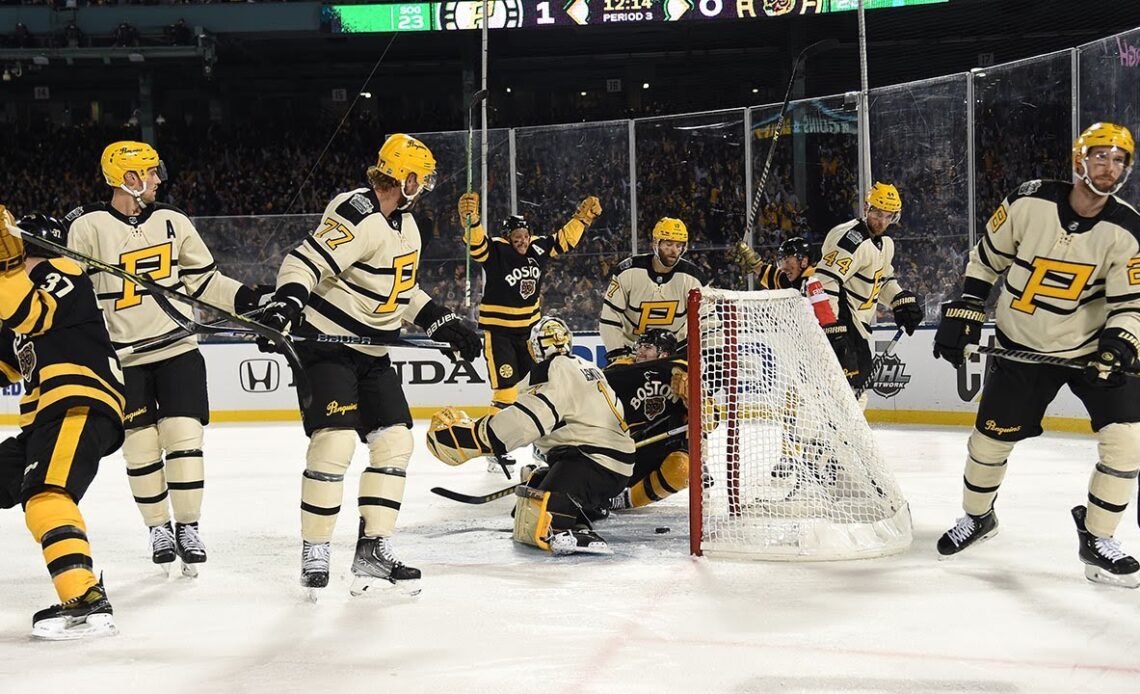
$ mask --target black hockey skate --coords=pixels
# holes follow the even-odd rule
[[[39,611],[33,617],[32,637],[48,640],[70,640],[88,637],[109,636],[118,634],[113,617],[113,610],[101,581],[91,587],[81,596]]]
[[[354,577],[350,592],[354,597],[394,587],[410,596],[418,595],[421,589],[419,585],[421,574],[419,569],[407,566],[398,560],[392,552],[389,538],[375,537],[367,537],[363,535],[364,524],[361,518],[360,533],[351,570]]]
[[[150,538],[150,544],[152,551],[152,562],[161,566],[164,572],[169,573],[169,566],[176,557],[174,532],[169,521],[163,524],[149,528]]]
[[[998,532],[998,521],[993,509],[982,516],[966,515],[958,519],[955,526],[942,535],[937,544],[937,549],[942,558],[950,557],[975,544],[979,544],[993,537]]]
[[[1091,534],[1085,525],[1087,510],[1085,506],[1079,505],[1070,510],[1077,528],[1080,560],[1085,564],[1085,576],[1090,581],[1119,587],[1136,588],[1140,585],[1140,563],[1121,549],[1119,542],[1112,538],[1099,538]]]
[[[592,529],[583,527],[577,527],[569,530],[555,531],[549,538],[550,552],[555,555],[560,556],[578,553],[608,555],[613,554],[606,541]]]
[[[197,564],[206,562],[207,558],[206,549],[199,533],[198,522],[184,524],[180,523],[175,523],[175,549],[182,563],[182,574],[188,577],[194,577],[198,576]]]

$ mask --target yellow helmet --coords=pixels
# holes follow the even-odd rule
[[[686,225],[679,219],[667,217],[663,217],[657,222],[652,231],[652,240],[661,240],[674,241],[684,243],[688,243],[688,233]]]
[[[900,213],[902,208],[901,198],[897,189],[894,185],[880,182],[875,182],[866,196],[866,202],[871,206],[883,211],[896,214]]]
[[[134,141],[118,141],[107,146],[102,153],[100,164],[107,185],[117,188],[124,184],[124,177],[127,172],[135,172],[145,180],[146,171],[152,168],[157,168],[160,181],[166,181],[166,169],[156,150],[148,144]]]
[[[399,133],[389,136],[380,149],[376,166],[381,173],[394,179],[402,185],[410,173],[416,173],[420,189],[429,191],[434,188],[436,180],[436,161],[429,148],[420,141],[406,134]]]
[[[535,362],[541,362],[557,354],[570,354],[572,345],[572,334],[567,324],[561,319],[551,316],[542,317],[533,327],[528,340],[528,350]]]
[[[1072,164],[1075,172],[1078,166],[1083,167],[1085,172],[1080,177],[1093,191],[1101,195],[1110,195],[1116,193],[1128,178],[1134,161],[1135,147],[1133,136],[1125,126],[1106,122],[1097,122],[1085,129],[1074,142],[1072,152]],[[1088,150],[1095,147],[1108,147],[1118,149],[1126,154],[1124,173],[1113,188],[1107,192],[1101,191],[1094,186],[1088,176],[1087,168],[1084,164],[1088,154]]]

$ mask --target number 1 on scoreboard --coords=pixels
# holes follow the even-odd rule
[[[550,12],[550,4],[548,1],[538,2],[536,7],[539,16],[535,23],[541,25],[556,23]]]

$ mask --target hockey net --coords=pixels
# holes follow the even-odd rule
[[[881,556],[905,550],[912,540],[909,507],[879,451],[871,431],[827,339],[803,296],[794,290],[739,292],[707,288],[691,292],[688,304],[688,333],[690,432],[690,527],[692,553],[776,560],[830,560]]]

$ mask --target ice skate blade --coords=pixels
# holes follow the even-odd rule
[[[1136,572],[1129,574],[1114,574],[1105,569],[1092,565],[1085,565],[1085,577],[1091,582],[1098,583],[1115,587],[1120,587],[1134,589],[1140,586],[1140,572]]]
[[[604,555],[613,555],[613,550],[605,543],[594,543],[590,546],[582,547],[576,545],[562,546],[552,541],[550,549],[552,556],[569,556],[577,554]]]
[[[37,639],[54,641],[75,640],[83,638],[109,636],[117,635],[118,631],[111,614],[92,614],[81,620],[76,620],[66,617],[59,617],[42,621],[33,626],[32,636]]]
[[[181,575],[187,578],[197,578],[199,575],[198,569],[196,564],[190,564],[182,561],[181,566]]]
[[[307,587],[306,590],[306,600],[311,603],[315,604],[318,603],[319,598],[322,588],[316,587]]]
[[[974,548],[994,537],[998,532],[999,528],[995,527],[994,529],[979,538],[968,547],[960,549],[958,551],[948,554],[943,554],[939,553],[938,561],[945,561],[956,557],[965,551],[971,548]]]
[[[369,576],[354,575],[349,593],[354,597],[385,595],[412,597],[419,595],[422,590],[419,579],[397,581]]]

